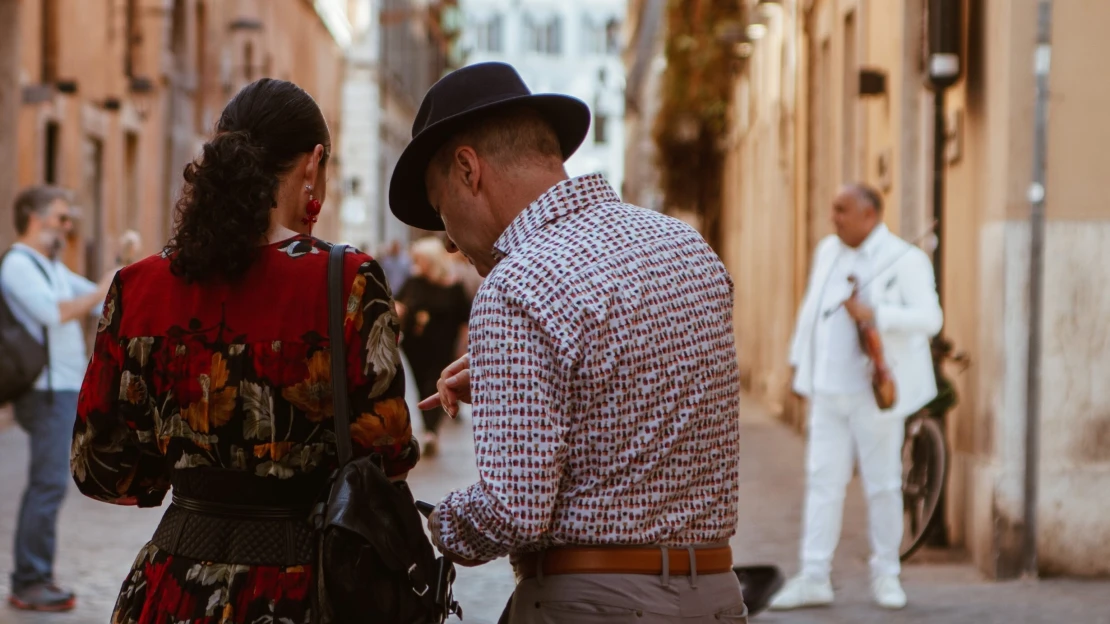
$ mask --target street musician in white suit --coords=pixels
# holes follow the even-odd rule
[[[926,253],[890,232],[882,221],[882,203],[879,194],[860,183],[845,187],[834,200],[832,219],[837,233],[822,240],[817,248],[804,301],[800,309],[790,354],[795,392],[809,400],[806,470],[807,477],[800,574],[789,581],[772,601],[771,609],[783,610],[832,604],[831,563],[840,535],[844,498],[853,473],[853,460],[857,457],[869,509],[871,588],[878,606],[900,610],[908,601],[901,586],[899,552],[903,529],[901,450],[905,418],[923,408],[937,393],[929,340],[940,331],[943,321],[931,261]],[[896,394],[892,405],[882,410],[872,389],[872,362],[861,344],[859,324],[869,324],[878,330]],[[853,298],[854,284],[860,289]]]

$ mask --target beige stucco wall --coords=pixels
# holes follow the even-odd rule
[[[170,192],[181,186],[181,169],[208,133],[220,111],[242,82],[235,82],[226,90],[220,81],[224,51],[239,74],[243,65],[242,35],[230,34],[227,23],[239,17],[258,17],[266,25],[253,53],[259,68],[269,58],[269,75],[297,82],[315,97],[329,122],[334,148],[338,145],[342,52],[309,3],[235,0],[184,0],[188,37],[186,82],[195,83],[202,95],[190,98],[189,110],[178,116],[174,129],[167,121],[169,90],[165,87],[170,11],[162,9],[162,0],[139,0],[143,39],[137,59],[137,73],[156,82],[146,118],[140,117],[128,92],[124,68],[124,3],[88,2],[84,0],[55,0],[59,15],[58,79],[77,81],[77,94],[55,94],[49,101],[22,105],[20,112],[18,178],[20,188],[45,181],[46,125],[54,121],[59,127],[56,183],[74,190],[83,213],[79,237],[65,255],[69,265],[94,277],[113,266],[118,236],[126,229],[136,229],[142,236],[145,253],[155,253],[165,242],[171,230]],[[21,53],[22,81],[25,86],[41,82],[42,0],[21,0]],[[102,150],[101,194],[102,216],[98,221],[92,212],[93,198],[86,192],[88,172],[86,146],[89,139],[99,140]],[[329,173],[333,184],[315,233],[329,239],[339,230],[334,208],[341,202],[338,162]],[[127,196],[126,142],[129,132],[138,140],[134,174],[138,210],[129,210]],[[197,49],[197,6],[206,7],[205,54],[202,60]],[[175,155],[166,176],[167,141],[173,136],[185,137],[183,153]],[[123,105],[118,112],[104,109],[104,99],[117,97]],[[87,266],[85,246],[94,245],[93,266]],[[191,107],[200,106],[203,111],[195,124]]]
[[[743,378],[754,393],[798,423],[788,398],[786,359],[789,335],[813,244],[828,232],[828,203],[840,182],[859,178],[883,190],[888,225],[907,239],[914,238],[931,219],[932,94],[921,85],[919,50],[921,0],[814,0],[808,15],[790,0],[783,3],[785,19],[757,44],[748,72],[738,81],[734,134],[727,167],[724,257],[737,281],[736,328]],[[967,371],[948,370],[961,395],[947,422],[952,457],[946,523],[952,544],[965,547],[988,576],[1011,577],[1019,567],[1022,530],[1029,252],[1028,193],[1033,163],[1035,0],[969,0],[967,63],[963,80],[946,93],[949,128],[945,175],[944,268],[941,280],[946,320],[944,332],[972,361]],[[1110,214],[1101,182],[1110,178],[1110,162],[1101,156],[1110,140],[1110,85],[1096,78],[1110,45],[1100,26],[1110,23],[1110,3],[1099,0],[1054,2],[1051,98],[1049,107],[1046,254],[1043,333],[1039,526],[1040,563],[1044,573],[1110,574],[1110,502],[1100,494],[1110,488],[1110,392],[1100,384],[1110,371],[1110,296],[1103,292],[1110,278],[1106,253]],[[879,69],[887,74],[887,93],[862,100],[851,96],[859,65]],[[857,66],[851,67],[845,17],[855,11]],[[783,46],[796,52],[795,70],[783,68]],[[793,100],[784,99],[782,84],[792,84]]]
[[[1110,389],[1104,381],[1110,376],[1110,299],[1106,286],[1110,281],[1110,207],[1105,200],[1104,181],[1110,179],[1110,161],[1104,155],[1110,136],[1110,120],[1105,116],[1110,102],[1110,83],[1092,77],[1101,75],[1110,46],[1103,27],[1110,22],[1110,3],[1088,0],[1080,2],[1056,2],[1054,10],[1047,181],[1048,191],[1043,335],[1041,457],[1038,543],[1044,571],[1110,575],[1110,500],[1104,494],[1110,490]]]
[[[782,413],[789,390],[788,345],[792,331],[796,301],[791,286],[795,276],[795,221],[794,115],[796,87],[792,71],[782,72],[797,64],[796,24],[791,13],[791,2],[770,21],[767,36],[757,44],[758,52],[753,56],[749,72],[737,83],[735,94],[734,127],[725,174],[722,254],[736,280],[736,334],[743,384],[751,391],[764,399],[774,411]]]

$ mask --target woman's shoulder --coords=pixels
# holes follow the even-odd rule
[[[119,280],[125,284],[146,283],[152,283],[165,284],[166,278],[171,277],[171,266],[169,253],[166,249],[158,253],[137,261],[120,269],[118,273]]]
[[[293,259],[307,259],[318,262],[326,262],[333,248],[337,244],[315,237],[302,235],[268,246],[280,255]],[[376,261],[368,254],[351,245],[346,245],[345,266],[358,266],[367,263]]]

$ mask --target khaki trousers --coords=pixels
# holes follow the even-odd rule
[[[568,574],[526,579],[518,584],[507,610],[509,624],[620,624],[625,623],[648,624],[747,624],[747,610],[744,604],[738,579],[733,572],[719,574],[669,577],[631,574]]]

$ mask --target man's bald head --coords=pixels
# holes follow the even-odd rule
[[[872,207],[876,212],[881,213],[883,209],[883,204],[881,195],[873,188],[865,184],[856,182],[844,186],[844,192],[854,193],[858,201],[861,202],[861,207]]]

